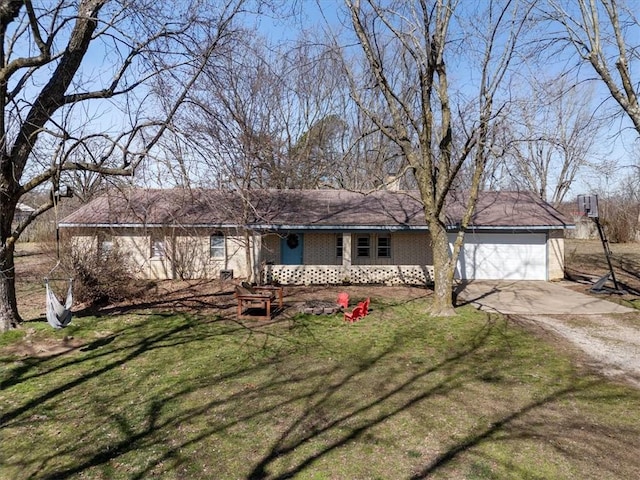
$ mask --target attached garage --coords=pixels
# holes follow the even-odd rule
[[[465,241],[459,257],[456,274],[458,278],[465,280],[473,279],[478,280],[549,280],[547,245],[548,233],[486,233],[468,232],[465,236]],[[450,240],[453,241],[453,235]]]

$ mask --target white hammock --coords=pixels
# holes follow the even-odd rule
[[[73,303],[73,294],[72,292],[73,280],[69,278],[69,285],[64,306],[62,305],[50,288],[48,279],[45,279],[46,293],[46,315],[48,323],[54,328],[59,329],[68,326],[72,318],[71,307]]]

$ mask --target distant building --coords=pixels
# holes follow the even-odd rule
[[[19,223],[33,213],[35,209],[23,203],[18,203],[16,207],[14,218],[14,223]]]

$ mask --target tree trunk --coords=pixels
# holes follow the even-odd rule
[[[2,246],[0,246],[0,333],[17,327],[21,319],[18,313],[18,304],[16,300],[16,283],[15,270],[13,261],[14,245],[12,241],[8,242],[4,231],[2,233]],[[8,207],[2,205],[3,210]]]
[[[446,230],[442,224],[433,221],[430,229],[432,240],[432,246],[434,269],[434,296],[430,312],[434,316],[455,316],[455,311],[453,305],[453,281],[455,261],[450,257],[448,236]]]
[[[246,272],[247,280],[249,283],[253,282],[254,278],[253,260],[252,253],[252,240],[249,231],[245,229],[244,233],[245,251]]]

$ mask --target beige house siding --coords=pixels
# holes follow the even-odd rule
[[[128,232],[122,235],[113,235],[114,246],[120,252],[126,252],[132,273],[137,277],[142,278],[165,278],[163,273],[161,277],[155,277],[153,272],[165,272],[166,267],[161,259],[151,259],[150,235],[145,235],[141,232]]]
[[[251,266],[247,268],[246,261],[246,242],[243,236],[231,235],[226,235],[226,265],[223,269],[233,270],[235,277],[248,277]],[[214,261],[209,257],[209,278],[219,278],[219,261]],[[249,240],[251,251],[251,257],[253,263],[255,260],[255,253],[253,250],[253,240],[251,237]],[[213,264],[215,268],[211,270]],[[208,254],[208,246],[207,251]]]
[[[303,254],[303,261],[305,265],[342,265],[342,258],[336,256],[336,233],[305,233],[304,237]]]
[[[262,237],[262,246],[263,246],[261,254],[262,256],[262,262],[269,264],[277,264],[281,263],[280,249],[280,245],[281,237],[276,234],[267,234]]]
[[[401,265],[432,265],[433,263],[430,232],[403,232],[392,235],[392,244],[394,264]]]
[[[166,249],[166,254],[164,258],[152,258],[151,253],[151,236],[146,237],[148,256],[146,260],[148,267],[148,277],[156,279],[170,279],[174,278],[189,279],[207,278],[212,279],[219,278],[221,270],[232,270],[234,277],[247,277],[245,239],[241,236],[229,235],[224,235],[224,256],[219,258],[211,258],[210,245],[210,236],[218,232],[207,230],[202,230],[190,235],[183,235],[172,237],[171,232],[165,232],[164,238]],[[252,251],[252,259],[255,257]]]
[[[390,235],[391,249],[391,257],[378,257],[378,237],[387,236],[387,234],[369,233],[370,257],[358,257],[358,236],[363,234],[352,234],[352,253],[353,265],[432,265],[431,243],[429,232],[395,232]]]
[[[173,230],[167,230],[151,234],[147,231],[136,231],[130,230],[119,232],[115,230],[111,233],[115,248],[126,255],[134,275],[140,278],[161,279],[182,278],[186,279],[207,278],[219,278],[220,270],[232,270],[235,277],[247,277],[245,241],[243,237],[229,235],[225,235],[225,254],[223,258],[212,258],[210,254],[210,235],[216,232],[202,230],[190,235],[173,236]],[[73,248],[97,253],[99,238],[104,234],[93,229],[89,231],[77,232],[71,236]],[[165,251],[164,256],[153,256],[152,240],[164,241]],[[256,253],[252,252],[253,259]]]
[[[95,252],[97,247],[97,237],[93,235],[85,234],[79,234],[71,237],[71,245],[75,252],[76,251]]]
[[[252,264],[248,270],[244,237],[227,232],[225,239],[225,255],[221,258],[212,258],[210,251],[210,235],[216,233],[210,229],[198,229],[191,231],[168,229],[162,230],[124,228],[111,230],[77,229],[71,234],[73,247],[84,252],[97,252],[105,240],[112,242],[114,248],[125,255],[134,275],[143,278],[162,279],[183,278],[187,279],[204,278],[218,279],[222,270],[232,270],[234,278],[246,278],[251,267],[257,274],[261,262],[279,267],[281,260],[280,249],[282,236],[275,234],[257,235],[250,240]],[[357,257],[358,233],[324,233],[304,232],[303,259],[305,267],[281,266],[277,270],[269,269],[284,283],[321,283],[340,282],[347,278],[354,282],[390,283],[395,282],[420,283],[425,275],[424,268],[433,264],[429,232],[391,232],[390,239],[391,257],[379,258],[377,254],[378,239],[383,233],[374,232],[367,234],[370,241],[370,257]],[[562,230],[550,231],[547,240],[548,280],[564,278],[564,235]],[[153,258],[153,238],[163,239],[165,244],[165,256]],[[344,259],[336,256],[336,235],[343,235]],[[352,260],[351,264],[348,258],[349,252]]]
[[[209,255],[209,236],[200,235],[192,237],[186,236],[176,236],[173,242],[172,249],[170,255],[174,260],[175,277],[188,279],[195,278],[210,278],[213,269],[222,270],[225,264],[224,259],[220,260],[211,259]],[[164,240],[170,245],[171,238],[169,237]]]
[[[130,231],[122,232],[125,234],[118,234],[118,232],[103,231],[93,228],[87,228],[83,229],[75,229],[70,236],[70,241],[72,249],[76,252],[83,252],[83,257],[90,255],[98,255],[101,241],[107,239],[113,241],[113,248],[117,250],[120,254],[122,259],[127,262],[131,272],[135,277],[142,278],[151,278],[152,266],[150,262],[150,237]],[[163,266],[158,264],[153,266],[154,270],[163,271]]]
[[[549,280],[558,280],[564,278],[564,232],[560,230],[551,230],[547,239],[548,271]]]

